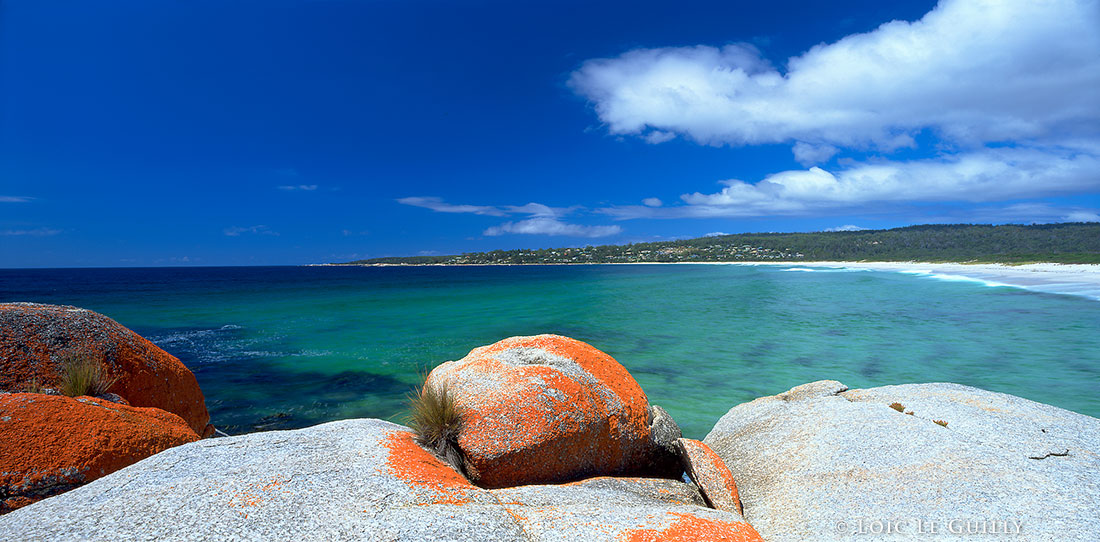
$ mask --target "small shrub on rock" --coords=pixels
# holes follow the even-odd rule
[[[899,412],[904,412],[905,408],[903,405],[897,402],[892,403],[888,406],[893,409]]]
[[[83,353],[69,355],[61,361],[61,375],[58,384],[59,391],[64,395],[74,397],[85,395],[96,396],[106,394],[111,387],[118,381],[118,376],[111,377],[103,369],[103,364],[88,354]]]
[[[453,393],[444,385],[432,386],[423,385],[409,395],[409,425],[416,434],[415,441],[446,462],[465,475],[463,454],[457,443],[463,424],[463,415],[455,400]]]

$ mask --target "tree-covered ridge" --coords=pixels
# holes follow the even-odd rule
[[[353,261],[342,265],[398,264],[411,265],[453,265],[679,262],[758,261],[861,261],[993,262],[1012,263],[1034,262],[1081,263],[1100,263],[1100,223],[1062,223],[1037,225],[924,225],[882,230],[798,233],[759,233],[737,234],[672,241],[564,248],[502,250],[446,256],[390,257]]]

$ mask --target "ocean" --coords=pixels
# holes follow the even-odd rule
[[[107,314],[181,359],[196,374],[215,425],[229,433],[303,427],[338,419],[369,416],[402,422],[406,395],[435,364],[463,357],[471,349],[509,336],[555,333],[586,341],[622,362],[654,403],[667,408],[689,438],[702,438],[731,406],[815,380],[834,379],[854,388],[917,382],[953,382],[1009,393],[1100,418],[1100,302],[1086,297],[1045,293],[957,278],[878,271],[780,266],[689,265],[588,265],[580,266],[426,267],[268,267],[0,270],[0,300],[74,305]]]

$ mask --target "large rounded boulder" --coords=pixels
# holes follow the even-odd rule
[[[838,381],[817,381],[733,407],[717,423],[704,441],[727,465],[742,492],[744,516],[766,540],[774,542],[900,540],[941,540],[1100,541],[1100,419],[1008,395],[950,383],[909,384],[852,390]]]
[[[97,479],[166,449],[198,440],[199,436],[178,416],[159,409],[133,407],[85,396],[74,398],[61,396],[25,393],[0,393],[0,514]]]
[[[470,541],[525,542],[533,540],[603,542],[648,541],[714,541],[761,542],[755,530],[737,513],[707,508],[694,486],[673,479],[597,478],[564,485],[536,485],[488,490],[471,484],[452,468],[416,444],[410,429],[380,420],[354,418],[297,430],[260,432],[220,439],[208,439],[170,449],[77,489],[0,517],[0,532],[5,540],[217,540],[385,541]]]
[[[679,431],[654,430],[655,419],[671,425],[667,416],[655,416],[644,392],[623,366],[607,354],[583,342],[556,335],[514,337],[471,351],[465,358],[440,365],[429,374],[424,388],[451,395],[463,419],[457,441],[468,477],[482,487],[495,488],[532,484],[560,483],[601,475],[679,476],[678,457],[669,453],[667,443],[655,442],[655,436],[679,437]]]
[[[102,360],[106,374],[119,378],[110,391],[123,397],[129,404],[139,407],[155,407],[179,415],[196,433],[205,434],[209,418],[203,395],[193,374],[176,358],[112,319],[92,311],[74,307],[27,303],[0,304],[0,391],[15,392],[26,391],[33,381],[46,389],[56,387],[64,361],[69,355],[86,356]]]

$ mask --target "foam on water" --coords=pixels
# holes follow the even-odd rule
[[[251,359],[269,358],[274,359],[301,356],[318,356],[324,354],[271,349],[257,348],[267,346],[275,346],[286,337],[280,334],[251,335],[245,326],[234,324],[227,324],[217,327],[185,330],[147,335],[149,340],[188,362],[206,363],[223,363]]]
[[[211,329],[206,329],[190,330],[163,335],[151,336],[149,339],[156,343],[164,343],[168,344],[180,342],[192,342],[196,340],[206,339],[223,332],[244,329],[241,325],[227,324],[220,327]]]
[[[993,280],[975,276],[939,272],[929,269],[899,269],[894,272],[950,282],[970,282],[990,287],[1007,287],[1048,294],[1065,295],[1083,297],[1093,300],[1100,300],[1100,286],[1089,282],[1058,282],[1048,278],[1038,277],[1028,277],[1020,278],[1016,283],[1004,282],[1004,277],[1000,280]],[[891,271],[885,269],[881,271]]]
[[[984,285],[990,287],[1013,287],[1022,288],[1022,286],[1009,284],[983,279],[976,277],[952,274],[931,272],[919,275],[934,279],[950,282],[970,282]]]
[[[854,273],[871,271],[870,269],[853,267],[816,267],[812,268],[800,267],[795,267],[791,268],[780,268],[781,271],[807,272],[818,273]]]
[[[1093,284],[1077,283],[1047,283],[1038,285],[1020,286],[1020,287],[1028,290],[1042,293],[1083,297],[1094,300],[1100,300],[1100,288]]]

